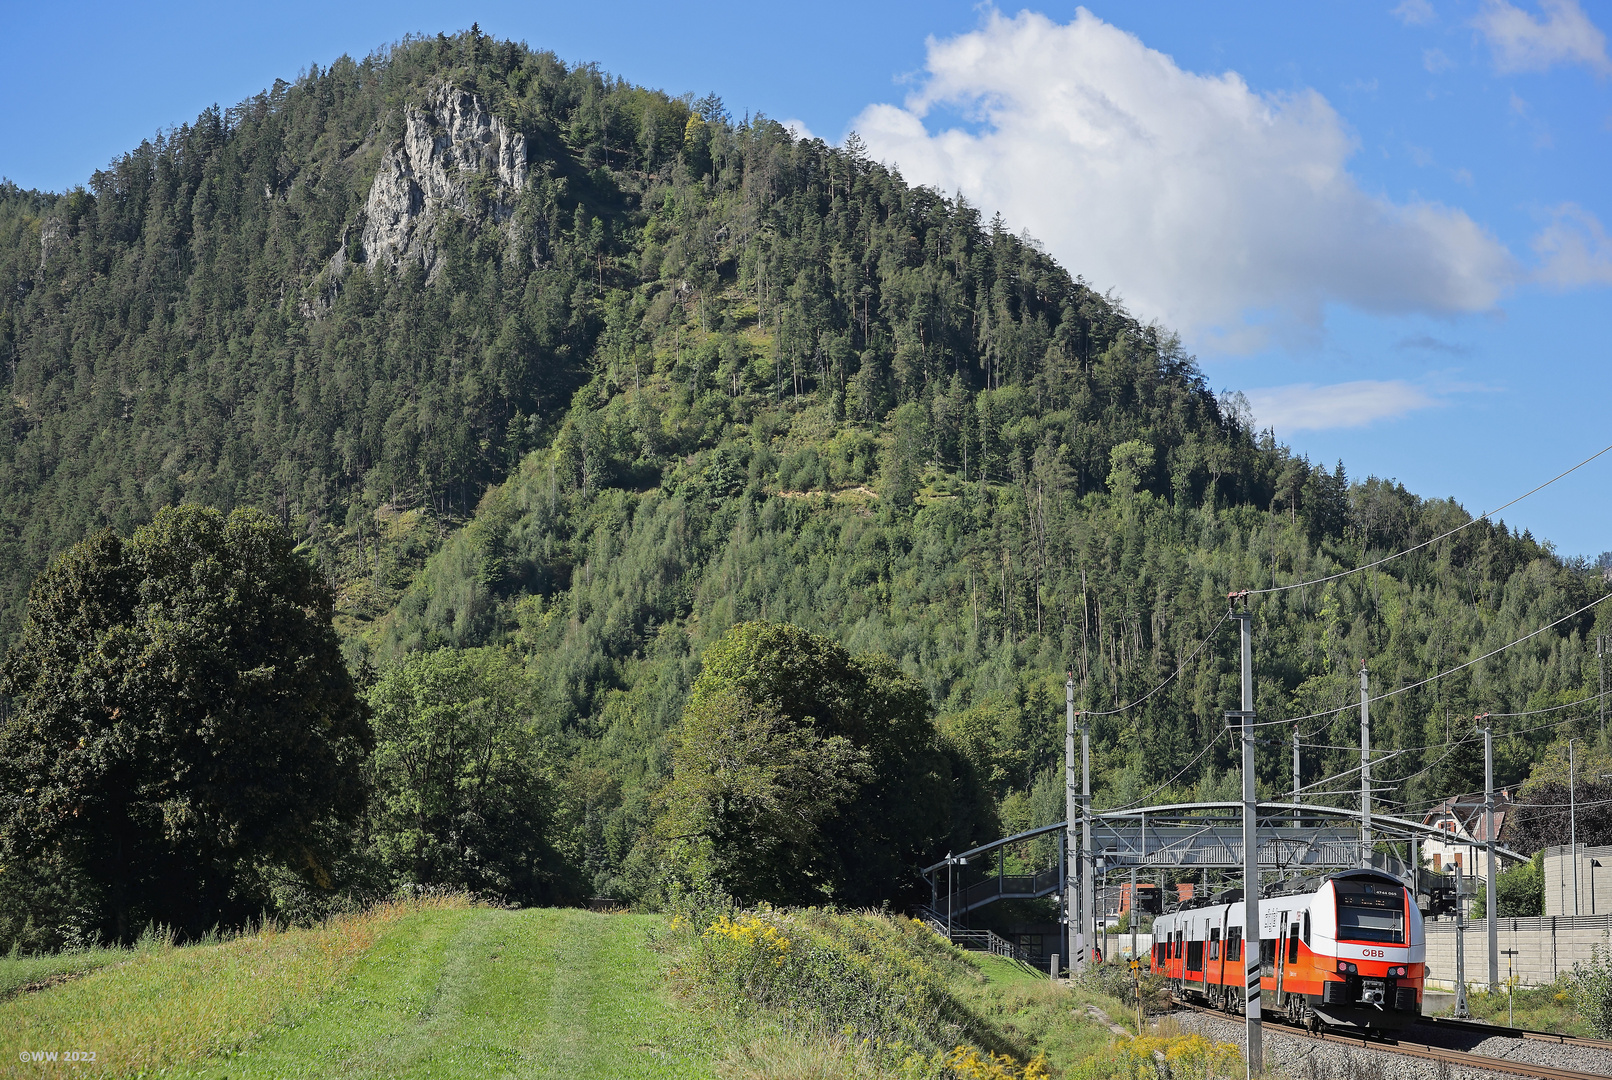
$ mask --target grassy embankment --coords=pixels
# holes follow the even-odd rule
[[[1055,986],[1043,976],[1008,961],[959,953],[916,921],[879,914],[838,914],[815,909],[734,911],[718,908],[674,916],[655,945],[674,959],[668,974],[682,996],[724,1018],[724,1027],[749,1035],[723,1058],[724,1075],[749,1080],[855,1077],[870,1080],[1039,1080],[1044,1077],[1109,1078],[1242,1076],[1243,1070],[1236,1048],[1177,1033],[1161,1039],[1155,1031],[1135,1040],[1125,1005],[1101,992],[1101,979],[1086,987]],[[1117,1021],[1129,1030],[1117,1034],[1108,1026]]]
[[[112,1076],[259,1077],[711,1077],[709,1024],[663,990],[658,957],[644,947],[653,918],[549,908],[509,912],[444,900],[430,904],[392,905],[312,930],[259,933],[225,942],[175,948],[156,941],[134,951],[91,954],[100,970],[36,991],[17,987],[87,966],[77,959],[0,961],[0,984],[12,992],[0,1005],[0,1076],[43,1077],[81,1072]],[[93,1065],[37,1064],[18,1060],[23,1051],[96,1051]]]
[[[1510,998],[1504,987],[1492,993],[1483,988],[1472,986],[1468,992],[1468,1005],[1471,1018],[1491,1023],[1588,1038],[1600,1037],[1575,1003],[1570,976],[1563,975],[1555,984],[1539,987],[1518,987]],[[1436,1015],[1450,1016],[1454,1005],[1441,1008]]]
[[[267,930],[183,948],[150,936],[135,949],[0,960],[0,1077],[79,1075],[221,1078],[344,1077],[708,1077],[726,1080],[787,1080],[1153,1076],[1153,1050],[1191,1057],[1192,1046],[1130,1044],[1087,1015],[1088,1004],[1129,1026],[1123,1006],[1097,993],[1060,988],[1008,961],[961,955],[912,922],[880,916],[735,911],[726,922],[550,909],[512,912],[445,899],[389,905],[308,930]],[[55,1064],[21,1059],[35,1051],[57,1053]],[[67,1062],[73,1051],[95,1053],[94,1062]]]

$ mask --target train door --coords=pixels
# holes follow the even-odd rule
[[[1281,1005],[1285,1004],[1284,985],[1284,980],[1283,976],[1285,968],[1284,962],[1287,951],[1287,942],[1289,918],[1289,913],[1284,911],[1281,914],[1278,926],[1278,934],[1273,958],[1275,962],[1276,992],[1276,1004]]]
[[[1186,949],[1186,978],[1202,982],[1204,978],[1204,945],[1203,934],[1200,927],[1189,924],[1190,929]]]

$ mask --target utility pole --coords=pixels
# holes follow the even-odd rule
[[[1129,926],[1131,934],[1131,947],[1130,952],[1132,962],[1137,961],[1138,931],[1137,925],[1139,920],[1138,893],[1137,894],[1138,875],[1137,866],[1133,863],[1130,872],[1129,899]]]
[[[1139,915],[1137,889],[1137,869],[1133,866],[1132,877],[1132,961],[1138,960],[1137,916]],[[1140,817],[1140,851],[1138,863],[1145,863],[1147,853],[1146,814],[1142,813]]]
[[[1569,863],[1573,877],[1573,914],[1576,918],[1580,913],[1578,858],[1576,842],[1576,765],[1574,747],[1575,739],[1569,739],[1570,788],[1570,850]]]
[[[1485,796],[1486,892],[1486,919],[1488,943],[1489,988],[1491,992],[1497,991],[1499,984],[1496,868],[1494,811],[1495,806],[1493,774],[1492,723],[1488,714],[1484,714]]]
[[[1297,805],[1300,801],[1301,783],[1300,735],[1299,725],[1295,723],[1293,731],[1292,756],[1292,771],[1293,783],[1292,802]]]
[[[954,878],[954,862],[953,853],[949,850],[946,858],[948,877],[947,930],[948,942],[952,941],[952,908],[955,891]]]
[[[1067,927],[1069,923],[1068,898],[1068,830],[1067,823],[1063,833],[1059,834],[1059,878],[1061,885],[1058,898],[1059,904],[1060,925]],[[1050,965],[1050,976],[1053,981],[1059,980],[1061,967],[1059,953],[1052,953]]]
[[[1372,865],[1372,841],[1370,785],[1370,754],[1371,742],[1369,704],[1369,678],[1366,663],[1362,661],[1359,677],[1360,687],[1360,736],[1361,742],[1360,765],[1361,846],[1361,868],[1370,869]]]
[[[1469,1019],[1469,1013],[1466,995],[1465,962],[1465,900],[1463,894],[1463,883],[1462,864],[1458,861],[1455,866],[1456,916],[1456,998],[1452,1015],[1457,1019]]]
[[[1085,970],[1090,958],[1090,949],[1096,938],[1095,874],[1096,869],[1092,840],[1090,769],[1090,718],[1083,712],[1081,716],[1081,749],[1082,771],[1081,802],[1082,841],[1081,852],[1081,928],[1083,937],[1080,969]]]
[[[1254,697],[1251,658],[1251,611],[1247,608],[1245,595],[1243,611],[1232,610],[1231,617],[1238,621],[1240,629],[1241,679],[1241,711],[1233,715],[1239,722],[1242,743],[1244,919],[1243,953],[1245,968],[1245,1016],[1247,1075],[1250,1080],[1263,1073],[1260,967],[1260,930],[1259,905],[1261,886],[1258,863],[1257,804],[1255,761]]]
[[[1599,721],[1603,750],[1606,744],[1606,711],[1605,707],[1606,693],[1604,659],[1606,635],[1598,635],[1597,642],[1598,678],[1599,700],[1598,704],[1599,712]]]
[[[1072,972],[1075,968],[1075,959],[1079,954],[1079,921],[1078,898],[1074,879],[1084,871],[1079,858],[1069,858],[1068,853],[1074,849],[1073,827],[1078,811],[1075,781],[1075,722],[1073,673],[1069,671],[1066,682],[1066,821],[1064,901],[1068,964]]]

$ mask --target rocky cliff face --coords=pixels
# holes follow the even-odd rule
[[[528,177],[526,139],[488,111],[480,97],[445,83],[424,106],[408,106],[405,115],[405,133],[400,144],[384,155],[365,207],[361,239],[363,258],[372,264],[383,262],[394,267],[411,260],[422,260],[430,277],[435,275],[438,261],[434,237],[436,224],[450,213],[502,225],[511,217]],[[339,272],[349,256],[345,244],[332,263]],[[486,183],[472,186],[479,176],[485,176]]]

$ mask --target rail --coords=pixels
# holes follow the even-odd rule
[[[1423,1017],[1420,1023],[1430,1027],[1475,1032],[1498,1037],[1515,1038],[1563,1045],[1582,1046],[1612,1051],[1612,1039],[1599,1039],[1573,1036],[1557,1033],[1445,1017]]]
[[[1262,1018],[1265,1026],[1279,1028],[1282,1034],[1319,1041],[1331,1042],[1362,1049],[1374,1050],[1488,1072],[1535,1078],[1535,1080],[1606,1080],[1605,1074],[1588,1072],[1417,1043],[1385,1036],[1347,1035],[1329,1031],[1311,1033],[1303,1027],[1267,1014]],[[1177,1006],[1222,1020],[1233,1020],[1221,1010],[1174,999]],[[1494,1034],[1503,1035],[1504,1029],[1496,1028]]]

